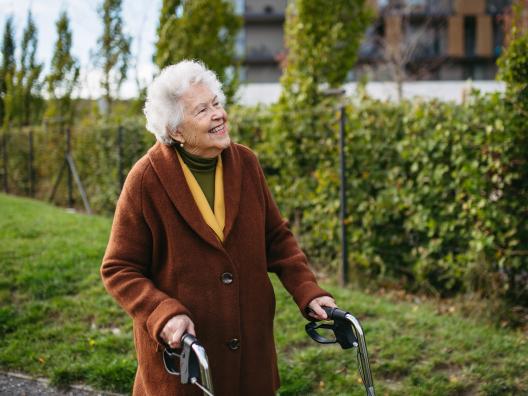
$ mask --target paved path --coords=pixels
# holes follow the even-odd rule
[[[0,395],[5,396],[116,396],[118,394],[102,392],[98,392],[84,386],[75,386],[67,390],[59,390],[50,386],[48,381],[44,379],[34,379],[26,375],[15,373],[0,373]]]

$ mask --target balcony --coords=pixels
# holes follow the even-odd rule
[[[452,0],[391,0],[381,7],[380,10],[381,15],[400,15],[411,16],[416,18],[425,17],[444,17],[450,15],[452,12]]]
[[[504,13],[504,10],[512,5],[512,0],[489,0],[487,1],[486,12],[490,15],[499,15]]]
[[[285,18],[285,13],[270,12],[272,13],[262,12],[251,12],[244,14],[244,21],[245,25],[252,24],[272,24],[283,25]]]
[[[264,48],[256,49],[258,48],[249,48],[245,56],[243,63],[246,65],[274,65],[278,63],[277,57],[271,51]]]

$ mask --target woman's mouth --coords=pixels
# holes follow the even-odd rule
[[[210,134],[221,135],[225,133],[225,123],[223,123],[213,128],[208,131]]]

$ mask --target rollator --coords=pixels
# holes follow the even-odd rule
[[[374,386],[369,361],[366,343],[363,330],[359,321],[349,313],[338,308],[323,307],[328,316],[328,320],[334,323],[323,323],[311,322],[305,325],[306,331],[311,338],[322,344],[332,344],[337,343],[344,349],[356,348],[360,375],[366,390],[367,396],[375,396]],[[182,349],[176,349],[166,348],[163,352],[163,360],[166,371],[170,374],[180,376],[181,384],[192,384],[198,386],[206,396],[214,396],[212,380],[208,359],[204,348],[194,336],[187,333],[182,337]],[[332,330],[335,338],[325,338],[318,333],[318,329]]]
[[[374,386],[369,361],[366,343],[363,330],[359,320],[349,313],[338,308],[323,307],[328,316],[329,321],[333,320],[333,323],[325,323],[311,322],[305,325],[306,331],[311,338],[317,342],[323,344],[331,344],[338,343],[344,349],[357,348],[358,367],[361,378],[365,387],[367,396],[375,396]],[[319,329],[328,329],[333,331],[335,338],[326,338],[320,335],[317,331]]]
[[[180,376],[181,384],[193,384],[200,388],[206,396],[214,396],[213,385],[208,359],[204,348],[195,337],[187,333],[182,336],[182,348],[178,349],[166,348],[163,352],[163,360],[166,371],[170,374]]]

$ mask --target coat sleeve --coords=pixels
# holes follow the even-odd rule
[[[260,180],[264,193],[265,213],[266,219],[265,224],[267,260],[268,264],[268,271],[276,273],[284,286],[294,299],[302,314],[306,316],[306,309],[308,305],[314,298],[322,296],[331,296],[331,294],[318,286],[316,279],[313,273],[309,268],[307,259],[297,242],[288,225],[288,221],[282,217],[267,184],[261,167],[258,165]]]
[[[131,176],[126,182],[117,204],[108,245],[103,260],[100,272],[104,285],[107,290],[133,319],[137,325],[145,326],[148,333],[160,345],[163,341],[160,337],[161,331],[170,318],[179,314],[185,314],[191,316],[188,310],[176,299],[172,298],[158,289],[148,276],[152,257],[152,234],[149,227],[144,218],[141,208],[141,186],[136,186]]]

